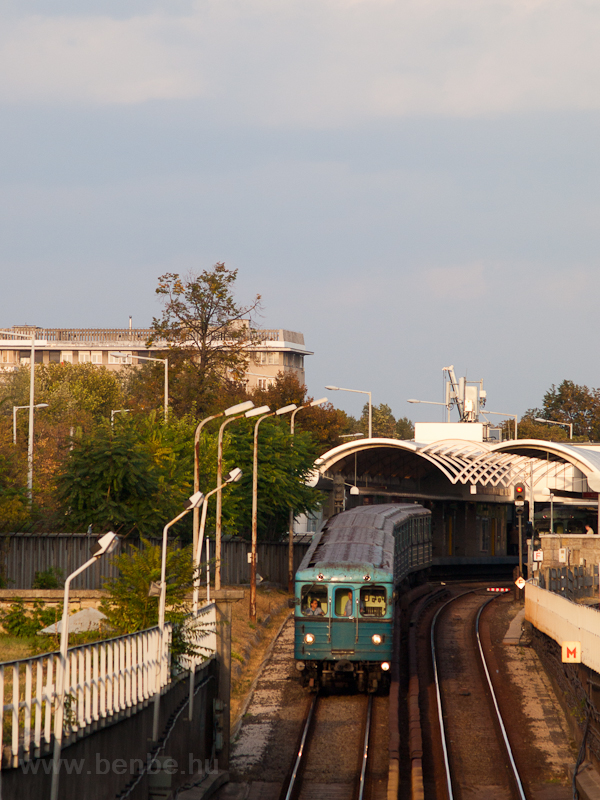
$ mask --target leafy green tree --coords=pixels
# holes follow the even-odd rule
[[[179,395],[189,404],[194,397],[199,409],[207,409],[224,385],[241,381],[247,368],[248,346],[253,339],[249,316],[260,307],[260,294],[249,305],[241,306],[234,301],[233,290],[238,270],[228,270],[221,261],[208,270],[182,278],[176,273],[167,273],[161,276],[156,292],[163,301],[162,318],[154,318],[152,325],[154,331],[149,344],[161,339],[168,343],[170,356],[178,362]]]
[[[403,440],[409,440],[414,439],[414,425],[412,421],[407,417],[403,417],[396,421],[396,438]]]
[[[132,548],[128,551],[117,556],[113,560],[119,569],[118,577],[105,582],[103,588],[109,592],[108,596],[101,605],[102,612],[106,614],[110,627],[120,634],[132,633],[157,625],[159,597],[149,595],[151,581],[159,583],[161,574],[161,547],[150,543],[147,539],[142,539],[141,548]],[[166,571],[167,579],[166,608],[166,619],[175,623],[181,623],[187,611],[185,596],[192,586],[193,572],[191,547],[179,548],[170,542],[167,551]]]
[[[190,424],[178,420],[166,425],[151,416],[150,419],[117,419],[113,427],[107,422],[103,422],[74,442],[64,473],[60,476],[59,489],[68,529],[81,530],[92,524],[95,530],[111,530],[123,534],[137,532],[147,535],[160,532],[163,525],[183,508],[186,499],[192,492],[192,459],[193,437]]]
[[[120,407],[121,393],[119,382],[115,373],[103,366],[86,363],[80,364],[61,363],[36,366],[36,385],[37,393],[49,406],[48,414],[55,420],[66,419],[72,422],[85,413],[94,420],[110,417],[111,410]]]
[[[305,485],[305,481],[312,470],[318,451],[310,435],[304,432],[297,432],[292,443],[289,427],[283,419],[267,419],[261,423],[259,430],[258,463],[258,534],[261,539],[277,540],[286,534],[290,507],[298,513],[308,513],[319,508],[322,498],[319,492]],[[241,423],[232,428],[227,454],[228,468],[239,466],[243,472],[243,479],[228,490],[227,509],[224,514],[224,530],[249,538],[251,530],[253,439],[254,425]]]

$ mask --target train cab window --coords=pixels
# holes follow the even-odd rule
[[[339,617],[350,617],[354,616],[354,603],[352,590],[348,588],[339,588],[335,590],[335,601],[334,605],[335,611],[335,615]]]
[[[382,586],[371,586],[360,589],[360,608],[361,616],[366,617],[380,617],[385,615],[386,609],[386,589]]]
[[[310,584],[302,586],[301,599],[301,604],[302,614],[306,616],[326,616],[328,613],[328,597],[327,588],[319,585]]]

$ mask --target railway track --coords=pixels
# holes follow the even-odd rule
[[[377,800],[384,795],[377,781],[372,774],[372,751],[375,746],[374,708],[377,704],[376,714],[382,716],[386,709],[386,698],[375,698],[364,695],[325,697],[316,694],[312,700],[306,713],[293,765],[282,787],[278,800]],[[353,781],[347,769],[339,769],[340,758],[351,759],[354,751],[356,768]],[[328,770],[331,777],[340,774],[340,782],[322,781]],[[348,724],[347,718],[353,719],[355,724]],[[345,773],[346,780],[341,780],[341,773]]]
[[[475,797],[485,797],[491,800],[526,800],[522,781],[519,775],[495,694],[480,638],[479,627],[482,611],[493,599],[470,592],[451,599],[438,609],[431,624],[431,650],[437,699],[437,706],[445,773],[443,786],[438,785],[437,795],[452,800],[464,800]]]

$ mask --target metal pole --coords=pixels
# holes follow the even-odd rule
[[[249,612],[250,620],[256,622],[256,568],[257,546],[257,499],[258,477],[258,431],[260,423],[267,417],[273,416],[275,412],[272,412],[259,417],[254,427],[253,464],[252,501],[252,528],[251,551],[251,566],[250,599]]]
[[[201,421],[197,427],[195,432],[194,443],[194,493],[199,492],[199,438],[203,427],[209,422],[219,417],[223,416],[224,411],[208,417]],[[196,555],[200,515],[200,509],[196,507],[193,510],[193,558],[195,561]]]
[[[245,418],[244,414],[229,417],[222,423],[219,430],[218,441],[217,476],[216,480],[217,484],[216,490],[217,494],[216,509],[215,540],[215,545],[216,551],[215,556],[216,560],[215,569],[215,590],[221,590],[221,551],[222,547],[221,543],[222,531],[222,472],[223,450],[223,433],[226,425],[238,419]]]
[[[369,439],[372,438],[372,395],[370,391],[368,392],[369,402],[369,416],[368,420],[369,430]]]
[[[522,531],[522,514],[518,514],[518,525],[519,547],[519,576],[522,577],[523,573],[523,554]]]
[[[207,603],[211,602],[210,601],[210,558],[209,554],[210,550],[209,545],[209,540],[207,536],[206,543],[206,569]]]
[[[54,735],[53,765],[50,800],[58,800],[60,760],[62,744],[64,717],[64,700],[65,688],[64,684],[68,651],[69,619],[69,595],[70,585],[73,579],[95,562],[98,556],[93,556],[66,579],[64,589],[62,626],[61,633],[60,653],[57,668],[55,702]]]
[[[164,359],[164,368],[165,372],[164,381],[164,418],[166,423],[168,420],[169,389],[168,366],[168,359]]]
[[[166,524],[163,529],[162,553],[161,558],[161,578],[159,608],[158,623],[158,649],[156,661],[156,690],[154,700],[153,737],[153,741],[158,741],[158,734],[160,703],[160,680],[164,665],[164,632],[166,601],[166,567],[167,545],[167,536],[169,528],[187,514],[190,509],[186,509],[175,518]]]
[[[16,412],[19,407],[13,406],[13,444],[16,445],[17,443],[16,416],[17,416]]]
[[[515,440],[519,439],[518,438],[518,415],[515,415]]]
[[[294,557],[293,553],[294,549],[293,541],[294,535],[293,525],[294,521],[294,510],[290,506],[289,515],[289,526],[288,531],[289,535],[288,542],[288,592],[291,593],[294,591],[294,571],[293,567],[294,563]],[[295,432],[295,416],[298,411],[307,406],[303,406],[293,411],[290,418],[290,425],[291,445],[293,448],[293,439]]]
[[[30,387],[29,410],[29,428],[28,451],[27,462],[28,460],[28,474],[27,485],[29,501],[31,504],[32,500],[33,468],[33,446],[34,424],[34,406],[35,384],[35,333],[32,333],[31,344],[30,369]]]
[[[550,531],[552,535],[554,533],[553,526],[553,501],[554,497],[553,493],[550,493],[551,511]]]

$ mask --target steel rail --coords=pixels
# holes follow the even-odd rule
[[[361,760],[361,770],[359,779],[357,795],[356,794],[357,800],[363,800],[365,795],[366,781],[366,775],[368,760],[369,743],[373,702],[373,695],[370,693],[368,700],[366,723],[363,744]]]
[[[479,624],[481,615],[485,607],[497,597],[492,597],[483,604],[479,609],[476,619],[476,635],[480,654],[494,706],[504,742],[511,766],[517,790],[520,800],[526,800],[526,798],[523,787],[513,755],[495,693],[493,687],[491,679],[484,653],[479,632]]]
[[[302,762],[309,731],[318,701],[319,695],[315,694],[307,714],[298,749],[287,788],[285,786],[280,796],[283,800],[291,800],[297,784],[300,773]]]
[[[446,736],[446,731],[443,716],[443,712],[434,637],[435,633],[435,626],[439,615],[448,605],[461,597],[475,590],[471,590],[449,600],[440,607],[434,616],[431,628],[431,647],[438,711],[438,715],[446,775],[446,783],[449,800],[454,800]],[[479,651],[499,723],[502,732],[504,744],[509,758],[520,800],[526,800],[522,784],[514,759],[491,680],[484,654],[479,633],[479,623],[482,611],[486,606],[500,595],[496,595],[482,604],[477,613],[475,628]]]

